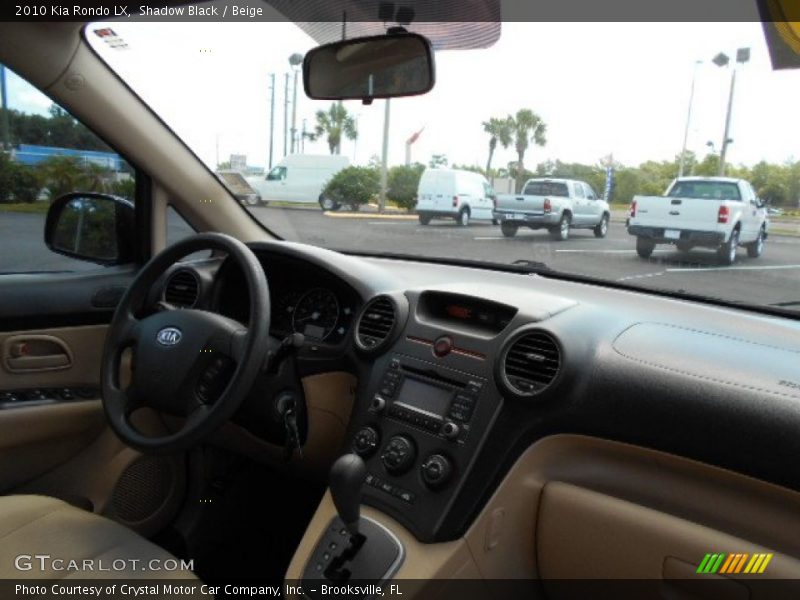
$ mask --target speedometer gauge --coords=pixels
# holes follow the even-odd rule
[[[339,318],[339,304],[336,296],[329,290],[322,288],[317,288],[306,293],[298,302],[293,313],[293,328],[295,332],[300,333],[313,340],[322,341],[329,336],[334,329]]]

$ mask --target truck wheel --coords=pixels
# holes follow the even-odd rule
[[[655,248],[655,243],[650,239],[642,237],[637,237],[636,244],[636,251],[638,255],[642,258],[646,259],[650,257],[652,253]]]
[[[470,217],[470,213],[468,209],[464,208],[458,214],[456,219],[458,226],[465,227],[469,225]]]
[[[550,229],[550,233],[552,238],[557,241],[564,241],[568,240],[570,231],[571,218],[569,214],[565,212],[562,215],[558,225]]]
[[[498,225],[500,223],[498,219],[494,218],[493,218],[491,222],[494,226]]]
[[[518,226],[516,224],[509,222],[501,222],[501,231],[504,236],[510,238],[515,236],[518,230]]]
[[[738,249],[739,235],[739,229],[734,229],[731,233],[729,240],[718,248],[717,253],[719,261],[722,265],[731,265],[735,262],[737,247]]]
[[[763,226],[759,232],[758,238],[753,242],[747,245],[747,249],[748,257],[753,258],[757,258],[761,256],[763,252],[764,247],[764,243],[765,233]]]
[[[325,196],[320,196],[319,201],[321,208],[325,211],[333,211],[338,210],[339,204],[329,198]]]
[[[594,227],[593,231],[596,238],[605,238],[608,232],[609,220],[609,214],[604,214],[600,222]]]
[[[431,221],[431,215],[419,214],[418,216],[420,224],[427,226]]]

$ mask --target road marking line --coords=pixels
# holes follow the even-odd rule
[[[481,241],[484,240],[499,240],[508,239],[504,237],[493,236],[489,236],[491,237],[475,237],[472,239]]]
[[[637,275],[633,275],[619,278],[617,281],[625,281],[643,278],[647,278],[659,276],[664,275],[664,270],[659,272],[649,273]]]
[[[684,268],[668,268],[666,272],[694,272],[717,271],[746,270],[779,270],[800,269],[800,264],[796,264],[794,265],[779,265],[757,266],[737,266],[715,267],[706,267]]]
[[[568,253],[618,253],[623,254],[636,253],[636,250],[628,249],[606,249],[556,249],[555,252]],[[663,252],[667,250],[659,250],[657,249],[653,252]]]

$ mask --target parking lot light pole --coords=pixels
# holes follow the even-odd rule
[[[386,202],[387,182],[388,180],[387,171],[389,136],[390,112],[390,98],[386,98],[383,137],[382,156],[380,178],[379,212],[384,213]]]
[[[737,69],[736,65],[748,62],[750,57],[750,48],[746,47],[737,49],[735,64],[732,67],[731,79],[724,130],[720,154],[719,176],[724,176],[725,172],[727,149],[732,140],[729,136]],[[719,67],[724,67],[728,65],[730,61],[728,56],[723,53],[719,53],[712,61]]]
[[[694,64],[694,68],[691,82],[689,102],[682,149],[680,156],[678,177],[682,177],[684,173],[686,153],[687,149],[688,136],[690,128],[691,119],[695,89],[695,85],[698,67],[703,61],[697,60]]]
[[[292,154],[296,153],[297,135],[296,121],[297,117],[297,97],[298,75],[298,65],[302,64],[303,60],[303,55],[299,53],[293,53],[289,58],[289,63],[292,68],[294,74],[293,89],[292,111],[291,134],[291,141],[290,145]]]

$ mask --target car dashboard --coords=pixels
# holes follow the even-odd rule
[[[556,434],[574,434],[640,446],[713,465],[798,490],[800,481],[785,468],[800,452],[800,388],[795,370],[800,354],[800,326],[793,321],[546,276],[387,258],[357,257],[296,243],[266,242],[251,244],[267,274],[272,304],[272,336],[300,332],[306,341],[298,356],[299,376],[309,377],[330,371],[346,371],[355,383],[353,407],[344,417],[346,432],[329,459],[351,450],[363,457],[368,471],[363,502],[394,519],[424,543],[452,540],[463,536],[509,471],[531,445]],[[190,269],[202,283],[198,303],[246,323],[248,297],[241,274],[225,261],[215,260],[178,265],[176,271]]]

